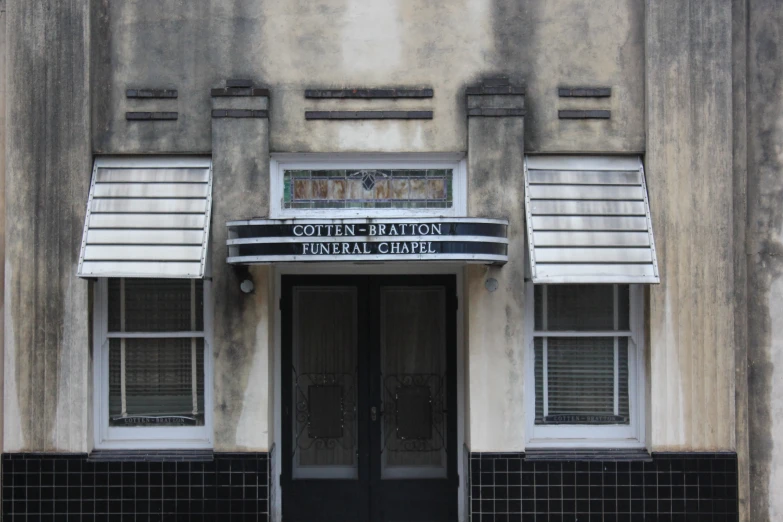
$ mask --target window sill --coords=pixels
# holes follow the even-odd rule
[[[534,448],[525,450],[525,461],[610,461],[621,462],[638,461],[651,462],[652,458],[649,452],[643,448],[586,448],[582,449],[552,448]]]
[[[205,450],[95,450],[88,455],[88,461],[99,462],[113,462],[117,461],[132,462],[208,462],[214,460],[214,455],[212,450]]]

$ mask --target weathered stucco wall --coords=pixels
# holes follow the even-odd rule
[[[779,494],[783,489],[783,10],[777,0],[750,0],[749,11],[747,64],[748,72],[748,136],[749,276],[748,410],[749,414],[751,521],[756,522],[770,522],[783,519],[783,497]]]
[[[525,359],[525,242],[523,169],[525,120],[519,116],[492,117],[472,116],[468,118],[468,216],[508,219],[508,263],[501,267],[470,265],[465,270],[466,307],[465,313],[467,356],[467,401],[469,423],[466,438],[471,451],[523,451],[525,443],[524,363]],[[524,110],[525,97],[520,95],[494,96],[471,96],[467,97],[471,108],[500,108]],[[496,279],[497,289],[490,292],[484,284],[490,279]]]
[[[6,192],[5,320],[4,451],[86,451],[90,443],[90,363],[88,283],[76,277],[77,264],[91,171],[89,63],[89,1],[81,0],[64,3],[33,0],[7,4],[8,50],[7,125],[14,130],[7,135]]]
[[[0,251],[0,259],[5,259],[5,164],[6,152],[5,148],[6,138],[6,88],[7,84],[6,75],[6,5],[5,0],[0,0],[0,195]],[[2,431],[3,409],[4,341],[4,330],[3,326],[4,306],[5,278],[0,276],[0,448],[3,448],[3,435]]]
[[[462,99],[465,85],[486,74],[504,73],[525,79],[534,102],[529,111],[528,149],[538,151],[639,151],[643,149],[643,7],[638,0],[604,0],[587,4],[579,0],[518,2],[514,0],[458,0],[439,4],[423,0],[357,0],[298,2],[252,2],[245,0],[196,0],[185,7],[177,0],[155,2],[136,1],[104,3],[106,51],[97,50],[94,138],[96,151],[103,153],[174,151],[210,151],[209,90],[227,78],[249,78],[272,89],[271,151],[465,151],[467,138]],[[436,96],[430,100],[323,101],[305,100],[303,92],[306,87],[388,86],[392,85],[432,85]],[[433,122],[306,122],[303,113],[309,109],[366,109],[422,108],[434,110]],[[601,85],[614,88],[611,99],[558,99],[557,86]],[[137,101],[125,99],[126,87],[166,87],[180,90],[177,101]],[[179,120],[151,125],[125,122],[126,110],[179,110]],[[558,121],[558,108],[609,108],[613,114],[610,121]]]
[[[698,0],[665,0],[646,3],[646,84],[647,136],[646,171],[662,283],[651,288],[650,332],[651,386],[650,444],[654,450],[735,450],[734,343],[734,302],[735,288],[734,249],[744,247],[734,243],[732,99],[732,6],[730,2],[705,2]]]
[[[210,251],[212,256],[211,270],[213,285],[214,307],[213,349],[214,357],[214,425],[215,449],[221,451],[243,450],[262,451],[269,449],[269,409],[271,405],[269,396],[270,338],[272,310],[269,306],[272,289],[268,284],[270,268],[266,267],[235,267],[225,263],[227,232],[225,222],[239,218],[268,214],[269,156],[269,127],[267,118],[212,118],[213,208]],[[269,104],[266,97],[214,98],[214,109],[241,109],[266,110]],[[240,283],[246,278],[254,281],[255,291],[247,295],[240,290]]]
[[[524,81],[537,100],[527,114],[532,126],[525,131],[531,148],[538,151],[638,151],[643,149],[643,9],[638,0],[605,0],[588,6],[579,0],[533,2],[464,0],[434,4],[425,0],[357,0],[301,2],[253,2],[245,0],[196,0],[185,7],[177,0],[112,2],[94,1],[94,36],[102,45],[93,48],[93,141],[96,154],[213,152],[215,182],[212,246],[215,299],[215,447],[223,450],[261,448],[268,444],[268,399],[252,386],[259,379],[272,383],[268,367],[257,366],[269,347],[261,340],[270,325],[258,297],[239,295],[237,275],[224,265],[224,221],[266,214],[265,192],[252,189],[266,172],[251,156],[248,147],[259,147],[238,124],[216,137],[218,126],[210,116],[210,88],[223,86],[226,78],[248,78],[271,89],[268,143],[272,151],[342,152],[347,151],[466,151],[468,144],[464,89],[482,75],[504,73]],[[521,373],[505,383],[518,388],[518,394],[503,398],[509,416],[476,418],[484,434],[477,439],[486,448],[523,447]],[[305,100],[306,87],[432,86],[435,98],[420,100]],[[433,121],[305,121],[305,110],[422,109],[435,111]],[[506,319],[519,325],[512,330],[522,333],[522,305],[509,316],[487,314],[483,333],[476,331],[481,318],[474,320],[475,353],[486,358],[510,342],[493,343],[498,330],[485,326]],[[558,99],[557,86],[612,86],[611,99]],[[560,121],[556,110],[567,108],[609,108],[613,114],[610,121]],[[178,89],[177,100],[127,100],[125,89],[137,87]],[[178,120],[168,122],[127,122],[125,111],[178,111]],[[487,139],[487,157],[503,156],[507,149]],[[523,301],[522,292],[512,296],[516,281],[503,275],[509,299]],[[521,166],[501,181],[521,187]],[[521,197],[506,217],[521,218]],[[470,212],[497,213],[486,201]],[[521,158],[522,138],[507,145]],[[521,242],[514,262],[524,262]],[[264,292],[256,277],[256,292]],[[492,162],[501,170],[510,165]]]

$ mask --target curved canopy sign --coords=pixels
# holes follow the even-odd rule
[[[390,261],[438,261],[495,264],[507,263],[507,220],[473,218],[444,218],[364,219],[295,219],[289,220],[255,219],[228,223],[228,262],[232,264],[262,264],[288,262],[369,262]]]

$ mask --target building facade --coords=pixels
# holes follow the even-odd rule
[[[648,520],[773,521],[782,518],[781,393],[781,197],[783,125],[783,12],[775,0],[452,1],[388,0],[284,2],[206,0],[26,2],[0,0],[3,205],[0,247],[4,253],[2,350],[2,508],[7,520],[505,521]]]

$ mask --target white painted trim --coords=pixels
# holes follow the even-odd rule
[[[94,439],[95,449],[208,449],[213,447],[213,353],[212,348],[213,330],[212,319],[214,314],[210,279],[204,279],[204,331],[196,336],[204,338],[204,413],[205,419],[204,426],[192,427],[109,427],[108,420],[109,416],[108,407],[109,338],[150,338],[191,336],[189,332],[179,332],[176,336],[169,333],[108,333],[108,283],[106,278],[99,278],[94,287],[93,328],[94,347],[93,368],[93,391]],[[206,266],[208,271],[210,266],[210,257],[207,255]]]
[[[645,448],[645,395],[644,342],[644,302],[642,285],[630,285],[629,299],[630,305],[630,332],[616,332],[612,336],[629,337],[629,401],[630,421],[628,426],[593,426],[583,425],[561,426],[535,426],[535,368],[534,337],[540,336],[534,329],[534,283],[526,282],[525,342],[526,346],[525,366],[525,436],[527,449],[548,448]],[[555,337],[572,336],[570,332],[548,332],[547,337]],[[592,333],[580,332],[578,336],[586,336]],[[610,332],[598,332],[602,336]]]
[[[227,258],[227,264],[267,264],[279,262],[286,262],[307,264],[318,261],[337,262],[356,262],[378,261],[382,262],[405,261],[424,261],[429,260],[447,262],[460,261],[466,263],[483,264],[487,262],[505,263],[509,260],[507,256],[491,254],[372,254],[351,256],[347,255],[311,255],[286,255],[236,256]]]
[[[118,156],[96,157],[95,162],[95,168],[123,168],[132,169],[141,167],[146,168],[211,168],[211,158],[208,156],[183,156],[161,155],[156,155],[152,156]]]
[[[269,216],[273,218],[322,217],[378,217],[463,216],[467,214],[467,166],[464,153],[440,153],[396,154],[392,153],[352,154],[347,153],[337,154],[307,154],[285,153],[286,154],[271,154],[270,169]],[[452,169],[452,208],[416,209],[334,209],[283,209],[282,202],[284,188],[283,175],[286,170],[333,169]]]
[[[508,225],[508,219],[475,218],[471,217],[413,217],[381,218],[344,218],[336,217],[333,219],[307,219],[301,218],[269,219],[261,218],[255,219],[230,221],[225,224],[228,226],[261,225],[279,225],[310,224],[314,225],[355,224],[404,224],[457,223],[474,223]]]
[[[640,159],[638,155],[624,156],[592,155],[562,155],[535,154],[526,156],[527,167],[532,170],[571,170],[582,171],[586,170],[625,171],[639,170],[640,166]]]
[[[402,242],[420,242],[424,241],[439,242],[475,242],[508,244],[508,238],[485,236],[477,236],[431,235],[425,236],[418,235],[414,236],[328,236],[268,237],[244,238],[227,240],[227,245],[250,244],[289,243],[314,243],[355,242],[359,243]]]
[[[464,269],[463,265],[447,264],[405,264],[359,265],[338,263],[328,264],[302,264],[274,265],[273,279],[274,283],[274,384],[273,415],[274,423],[269,432],[274,438],[268,442],[270,447],[275,444],[276,449],[273,456],[272,470],[277,472],[277,476],[270,477],[270,487],[277,488],[274,494],[275,505],[270,506],[270,519],[276,522],[282,522],[282,492],[279,487],[282,464],[281,459],[282,449],[281,358],[282,354],[281,337],[281,311],[278,305],[281,298],[281,276],[298,274],[307,275],[325,274],[340,275],[409,275],[436,274],[455,275],[458,305],[457,320],[457,470],[459,476],[458,503],[458,521],[466,520],[468,515],[465,509],[467,496],[468,478],[464,472],[465,466],[464,448],[465,442],[465,410],[466,406],[465,387],[465,372],[464,311],[466,306],[464,296]]]

